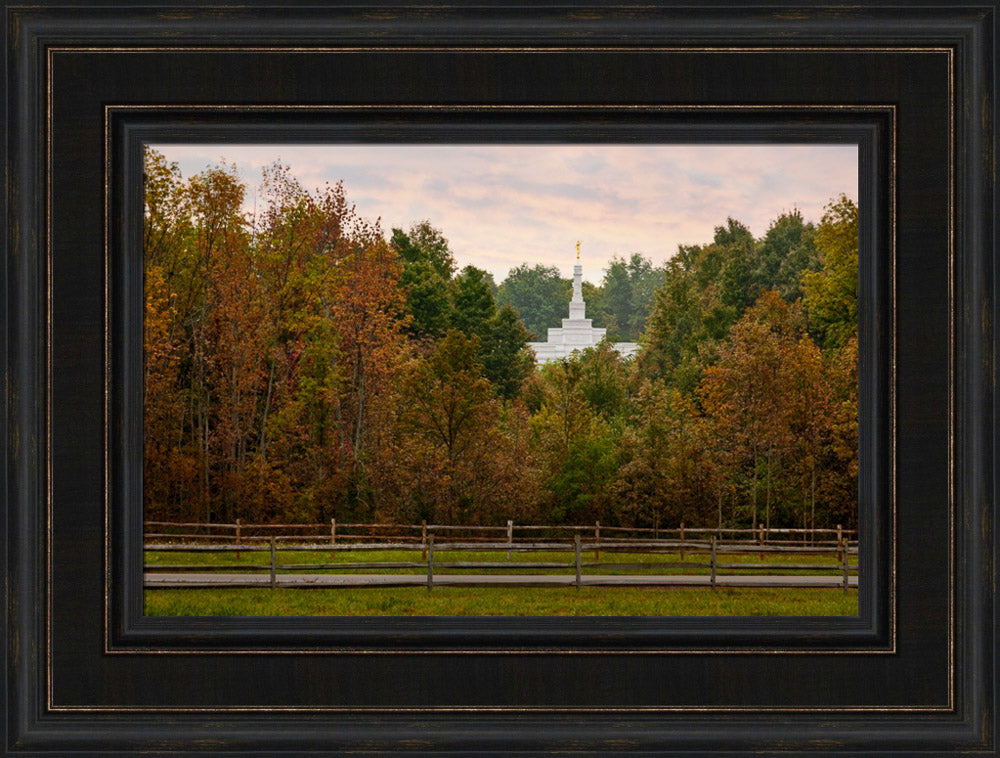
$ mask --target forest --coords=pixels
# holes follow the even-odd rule
[[[614,257],[598,284],[584,283],[588,315],[608,330],[606,344],[538,368],[527,342],[567,315],[571,284],[555,268],[524,263],[499,283],[475,266],[458,267],[445,233],[428,221],[389,230],[358,216],[342,183],[309,190],[278,162],[264,170],[254,215],[243,208],[248,189],[233,166],[217,164],[186,178],[161,153],[146,149],[144,194],[144,518],[212,522],[294,523],[340,521],[473,524],[532,523],[785,527],[857,527],[857,342],[858,208],[845,194],[831,199],[820,221],[808,221],[796,210],[782,212],[759,238],[735,218],[721,219],[712,240],[662,253],[663,264],[637,252]],[[609,345],[618,339],[639,341],[639,355],[624,361]]]

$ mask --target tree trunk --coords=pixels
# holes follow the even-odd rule
[[[772,461],[773,445],[769,447],[766,460],[767,462],[767,477],[766,488],[765,511],[765,529],[769,534],[770,526],[771,500],[772,466]]]

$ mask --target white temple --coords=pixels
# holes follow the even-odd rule
[[[528,344],[534,351],[539,365],[569,357],[574,351],[595,347],[606,336],[606,329],[592,327],[592,320],[585,317],[585,303],[582,297],[582,266],[579,262],[579,253],[580,243],[577,242],[577,262],[574,266],[572,298],[569,305],[569,318],[562,319],[562,326],[549,328],[546,342],[529,342]],[[628,342],[612,343],[612,347],[625,359],[633,355],[640,349],[637,343]]]

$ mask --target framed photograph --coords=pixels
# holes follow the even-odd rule
[[[508,6],[99,5],[5,5],[7,148],[6,752],[345,754],[756,754],[992,754],[997,750],[995,558],[995,5],[822,7]]]
[[[858,204],[859,151],[874,157],[869,140],[844,128],[803,129],[799,143],[773,143],[783,131],[759,128],[719,143],[477,143],[143,144],[143,558],[145,615],[450,616],[857,616],[857,555],[879,550],[858,535],[858,366],[859,258],[870,269],[873,250],[859,257]],[[622,139],[611,130],[577,121],[578,139]]]

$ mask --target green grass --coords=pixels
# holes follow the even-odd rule
[[[151,616],[849,616],[858,614],[858,595],[854,589],[846,593],[839,589],[725,588],[661,587],[584,587],[578,590],[564,587],[437,587],[429,591],[423,587],[383,588],[368,587],[335,589],[248,588],[146,590],[145,613]]]
[[[439,549],[435,551],[435,573],[461,572],[470,574],[506,573],[502,570],[476,569],[446,569],[436,564],[451,562],[492,562],[517,564],[524,573],[572,573],[574,564],[572,552],[513,552],[508,560],[505,552],[450,551]],[[281,564],[310,564],[397,562],[420,562],[424,560],[419,550],[338,551],[333,553],[323,551],[283,551],[278,553],[278,573],[284,573]],[[648,568],[625,571],[585,566],[589,562],[596,562],[593,551],[582,552],[584,574],[642,574],[653,573],[676,574],[709,574],[709,569],[670,567],[683,561],[679,554],[625,553],[602,551],[599,558],[601,563],[619,563],[642,564]],[[234,553],[170,552],[146,551],[145,558],[146,566],[166,568],[173,564],[215,566],[230,564],[238,571],[240,567],[269,565],[269,552],[241,552],[239,560]],[[719,553],[718,562],[727,564],[746,563],[748,571],[727,570],[723,573],[757,573],[749,570],[757,564],[792,563],[815,563],[828,565],[832,574],[839,564],[832,553],[799,555],[782,553],[761,554],[749,553]],[[424,568],[364,569],[365,573],[385,574],[394,573],[418,574],[426,572]],[[708,564],[710,558],[706,552],[687,552],[683,562]],[[566,569],[529,569],[531,563],[563,563]],[[309,573],[341,573],[337,568],[311,569]],[[820,572],[804,570],[783,570],[781,574],[815,574]]]

